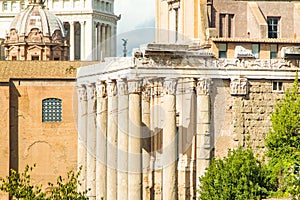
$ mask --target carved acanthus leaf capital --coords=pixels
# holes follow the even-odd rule
[[[139,80],[128,80],[128,90],[129,94],[139,94],[141,91],[141,81]]]
[[[116,81],[114,80],[108,80],[107,83],[107,93],[109,97],[116,96],[117,94],[117,88]]]
[[[196,87],[197,95],[208,95],[210,94],[210,90],[212,82],[211,79],[203,78],[199,78],[201,79],[198,79],[197,85]]]
[[[107,96],[106,87],[106,85],[104,81],[101,81],[96,83],[96,88],[97,96],[98,98],[102,98]]]
[[[86,87],[82,85],[78,86],[77,85],[77,89],[79,101],[86,101],[87,99],[87,94]]]
[[[231,95],[247,95],[248,93],[248,82],[247,78],[232,78],[230,84],[230,91]]]
[[[121,79],[117,81],[118,95],[124,95],[128,94],[128,90],[127,81],[125,79]]]
[[[95,83],[89,83],[91,84],[87,84],[87,99],[94,99],[96,95],[96,90]]]
[[[177,80],[175,79],[166,79],[164,82],[164,94],[175,95],[176,93]]]

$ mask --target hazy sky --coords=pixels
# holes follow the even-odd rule
[[[155,0],[115,0],[115,14],[117,15],[121,14],[121,19],[118,23],[118,33],[121,33],[133,30],[133,29],[147,27],[152,27],[154,26],[155,4]]]
[[[123,43],[122,39],[128,39],[127,46],[127,56],[131,56],[132,49],[138,47],[142,44],[149,43],[154,41],[155,33],[155,0],[115,0],[115,14],[117,15],[121,14],[121,19],[118,23],[117,40],[117,56],[123,56]]]

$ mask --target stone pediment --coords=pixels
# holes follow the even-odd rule
[[[51,49],[54,51],[62,51],[63,49],[63,48],[59,46],[56,46]]]
[[[35,50],[39,50],[39,51],[43,49],[43,48],[37,45],[32,46],[28,47],[28,50],[34,51]]]

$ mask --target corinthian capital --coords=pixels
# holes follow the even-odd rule
[[[114,80],[108,80],[107,83],[107,93],[109,97],[116,96],[117,94],[117,88],[116,81]]]
[[[107,93],[106,92],[106,85],[104,81],[99,81],[101,82],[97,82],[96,85],[96,89],[97,97],[101,98],[106,97]]]
[[[96,92],[95,83],[90,83],[92,84],[87,84],[87,98],[90,99],[94,99],[96,95]]]
[[[211,79],[203,78],[199,78],[201,79],[198,79],[197,85],[196,87],[197,95],[209,95],[210,91],[211,83],[212,83]]]
[[[86,101],[87,99],[87,94],[86,87],[84,85],[80,85],[76,87],[78,88],[77,89],[79,101]]]
[[[139,80],[128,80],[128,90],[129,94],[139,94],[141,91],[141,81]]]
[[[121,79],[117,81],[118,96],[119,95],[124,95],[128,94],[128,88],[126,79]]]
[[[166,79],[164,82],[164,94],[175,95],[176,93],[177,80],[175,79]]]

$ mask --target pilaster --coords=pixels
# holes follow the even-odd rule
[[[81,45],[80,43],[81,47],[80,52],[81,53],[80,58],[81,60],[85,60],[85,21],[81,21],[80,24],[81,30],[80,39]]]

